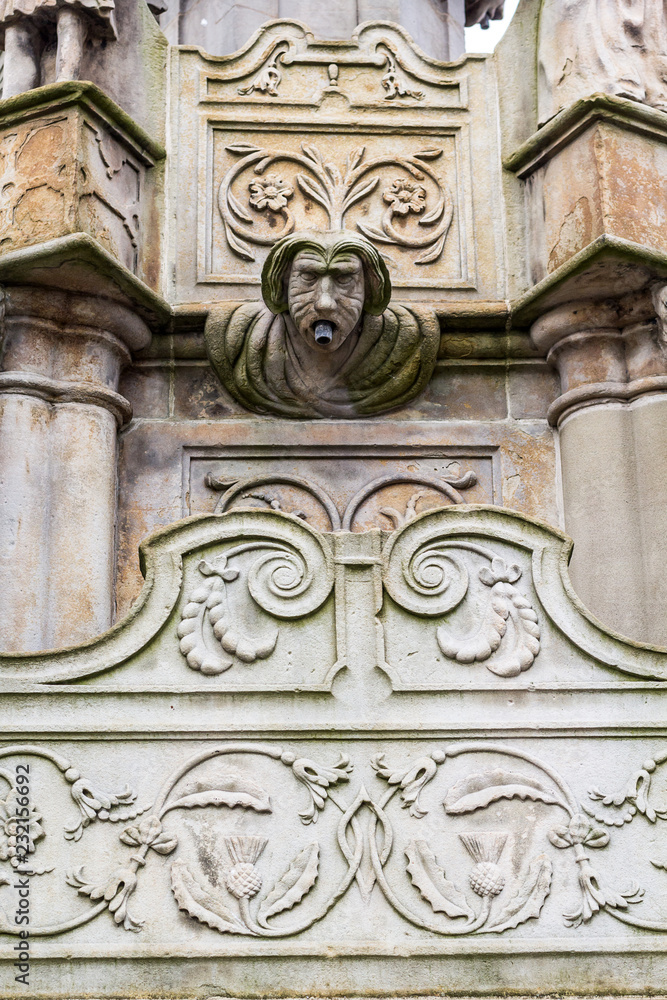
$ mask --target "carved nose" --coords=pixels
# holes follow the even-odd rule
[[[327,282],[323,281],[316,299],[316,308],[321,312],[332,312],[336,307],[336,303]]]
[[[316,324],[314,330],[314,334],[315,340],[318,345],[327,345],[332,342],[333,334],[333,324],[325,321],[321,321]]]

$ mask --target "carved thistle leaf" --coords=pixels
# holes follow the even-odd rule
[[[261,904],[258,913],[258,922],[265,926],[268,918],[294,906],[307,894],[314,885],[318,876],[319,862],[319,844],[314,842],[301,851],[291,863],[288,869],[276,883]]]
[[[451,918],[464,917],[470,920],[474,919],[474,915],[462,891],[445,877],[445,872],[438,864],[434,854],[426,841],[416,840],[411,842],[405,850],[405,854],[408,859],[407,869],[413,884],[419,891],[424,899],[428,901],[435,912],[442,912]]]
[[[487,931],[500,932],[514,928],[527,920],[539,917],[543,905],[550,892],[552,877],[552,863],[545,855],[541,855],[532,860],[523,883],[514,895],[500,912],[495,923],[486,927]]]
[[[449,789],[443,804],[447,813],[451,815],[460,815],[483,808],[500,799],[530,799],[548,804],[556,804],[560,801],[553,792],[534,779],[519,773],[497,769],[496,770],[473,774],[462,779]]]
[[[222,933],[248,933],[247,928],[224,903],[213,896],[195,879],[183,861],[175,861],[171,868],[171,886],[179,908],[195,919]]]
[[[235,774],[215,779],[217,787],[212,788],[204,786],[200,786],[195,790],[168,804],[163,811],[163,815],[170,810],[181,808],[190,809],[212,806],[216,807],[225,806],[232,808],[239,806],[244,809],[252,809],[258,812],[272,812],[270,797],[267,792],[258,785],[246,778],[242,778]]]

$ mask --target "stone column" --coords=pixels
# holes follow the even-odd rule
[[[115,536],[117,431],[131,416],[130,404],[116,391],[121,367],[130,360],[130,351],[146,345],[150,339],[149,329],[133,312],[118,303],[91,296],[26,286],[5,289],[4,343],[0,381],[0,593],[0,647],[6,651],[39,650],[83,642],[109,627],[112,622]]]
[[[667,645],[667,583],[664,566],[667,561],[667,355],[664,336],[649,289],[614,300],[571,302],[542,316],[532,327],[532,338],[560,374],[562,392],[549,409],[549,420],[559,431],[565,530],[574,538],[575,548],[570,571],[574,587],[586,606],[610,628],[639,640]]]

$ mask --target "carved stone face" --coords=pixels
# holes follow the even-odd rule
[[[321,255],[309,250],[303,250],[294,258],[288,280],[287,295],[289,314],[299,335],[311,349],[324,353],[332,353],[339,349],[358,325],[363,311],[365,295],[365,285],[362,263],[359,257],[351,252],[337,253],[328,263]],[[331,341],[327,344],[319,344],[315,338],[315,326],[322,321],[332,324],[333,328]]]

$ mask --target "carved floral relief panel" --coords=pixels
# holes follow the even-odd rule
[[[462,149],[468,138],[457,129],[399,133],[384,131],[373,134],[301,126],[272,131],[239,132],[212,126],[209,136],[211,165],[207,203],[211,206],[210,243],[203,259],[204,281],[255,284],[268,250],[280,237],[302,229],[329,230],[350,229],[361,233],[381,248],[394,288],[474,287],[474,258],[468,230],[470,178],[461,174]]]
[[[172,120],[181,137],[178,166],[173,178],[179,249],[174,281],[178,300],[209,299],[215,285],[218,299],[256,298],[259,275],[268,250],[279,237],[300,229],[348,229],[372,240],[386,259],[395,289],[407,299],[430,299],[436,289],[450,298],[503,298],[503,237],[494,209],[499,161],[495,127],[489,123],[489,93],[495,86],[492,67],[480,56],[469,56],[462,64],[442,64],[423,55],[397,25],[369,21],[348,43],[317,40],[297,22],[277,21],[266,24],[238,54],[215,59],[185,49],[172,57],[181,95]],[[195,259],[190,248],[194,239],[198,247]]]
[[[420,513],[454,503],[491,503],[499,501],[499,456],[496,449],[390,448],[384,453],[349,446],[342,452],[331,446],[323,450],[273,448],[271,457],[243,456],[231,449],[227,453],[221,448],[216,458],[209,450],[186,449],[183,459],[184,514],[223,512],[240,506],[279,510],[296,514],[317,530],[330,531],[345,528],[356,532],[377,528],[388,530],[398,527]]]
[[[328,990],[338,996],[382,961],[382,993],[434,992],[446,976],[452,992],[471,991],[471,976],[501,975],[507,956],[523,955],[511,982],[528,992],[588,989],[590,954],[628,995],[645,990],[643,955],[650,956],[650,988],[667,965],[667,909],[661,829],[667,817],[667,757],[663,704],[667,653],[608,634],[578,603],[567,582],[568,540],[543,525],[495,507],[454,504],[407,519],[395,530],[317,532],[304,518],[269,507],[189,518],[148,540],[143,549],[147,587],[124,623],[84,647],[0,658],[0,974],[6,995],[12,996],[17,879],[30,879],[32,955],[48,964],[49,990],[76,971],[88,996],[130,995],[140,958],[143,992],[158,996],[201,961],[209,983],[223,982],[230,993],[312,995],[313,973],[326,961]],[[28,831],[17,837],[17,806]]]
[[[4,744],[0,750],[0,931],[3,957],[9,954],[18,929],[10,919],[17,875],[32,870],[33,936],[64,941],[55,953],[84,954],[92,944],[128,958],[139,951],[188,948],[196,954],[260,955],[261,938],[273,940],[273,954],[323,953],[330,947],[372,954],[387,943],[436,955],[446,938],[460,954],[476,953],[469,939],[484,935],[491,956],[501,936],[535,950],[550,936],[574,955],[593,941],[603,952],[637,940],[637,930],[667,933],[664,875],[667,859],[655,837],[667,817],[667,746],[658,738],[615,739],[602,756],[591,741],[568,739],[293,740],[275,740],[213,740],[208,742]],[[18,794],[17,766],[30,770],[30,836],[23,854],[12,840],[12,814]]]

